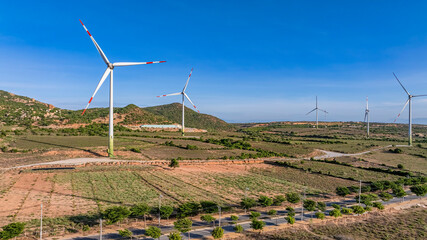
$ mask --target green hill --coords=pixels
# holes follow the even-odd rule
[[[89,108],[82,117],[82,110],[70,110],[57,108],[49,104],[40,102],[34,99],[28,97],[16,95],[5,91],[0,90],[0,125],[32,126],[48,126],[52,125],[65,126],[73,124],[83,124],[95,122],[102,123],[108,123],[109,108]],[[133,104],[127,106],[122,108],[114,108],[115,122],[124,125],[155,124],[162,124],[181,123],[181,104],[175,103],[171,104],[145,108],[141,108]],[[210,115],[197,113],[188,108],[186,110],[186,126],[194,128],[213,130],[226,130],[233,129],[232,125],[227,123],[222,120]]]
[[[196,112],[189,108],[185,107],[185,126],[187,127],[204,129],[211,130],[230,130],[234,128],[233,126],[218,118],[207,114],[201,114]],[[147,111],[159,115],[163,116],[170,121],[176,123],[181,123],[182,115],[182,104],[178,103],[169,104],[143,108]]]

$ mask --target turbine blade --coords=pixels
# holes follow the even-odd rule
[[[394,75],[396,79],[407,94],[410,95],[410,94],[405,88],[397,77],[393,71],[393,75]]]
[[[369,112],[365,112],[364,122],[366,122],[367,117],[368,113]]]
[[[190,99],[186,93],[183,93],[184,95],[193,106],[197,111],[197,112],[201,113],[200,112],[196,107],[192,101]]]
[[[368,97],[366,97],[366,109],[369,109],[368,104]]]
[[[181,92],[178,93],[166,94],[158,96],[156,97],[163,97],[176,95],[180,95],[183,93]]]
[[[159,63],[163,63],[167,61],[153,61],[151,62],[121,62],[113,63],[113,66],[117,67],[122,66],[128,66],[141,65],[148,64]]]
[[[403,112],[410,100],[411,99],[408,99],[405,104],[401,111],[397,116],[394,121],[395,123],[396,121],[400,116],[402,112]]]
[[[424,95],[415,95],[412,97],[420,97],[427,96],[427,94],[422,94]]]
[[[80,22],[90,37],[92,41],[97,49],[102,58],[107,65],[109,65],[109,63],[110,63],[108,59],[100,47],[95,40],[86,27],[80,19],[79,20]]]
[[[82,113],[82,115],[83,115],[89,106],[94,97],[101,86],[111,71],[110,67],[109,69],[108,67],[107,69],[104,73],[95,90],[86,107]]]
[[[183,93],[185,91],[189,82],[190,78],[192,74],[193,68],[192,68],[189,75],[186,83],[183,89]]]
[[[324,110],[320,109],[318,109],[318,110],[323,112],[327,114],[328,114],[328,112]]]
[[[316,110],[316,108],[312,110],[305,115],[307,115]]]

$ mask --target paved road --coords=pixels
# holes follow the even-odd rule
[[[200,221],[193,222],[193,229],[190,233],[190,238],[201,238],[211,236],[212,229],[212,224],[208,224]],[[259,219],[266,222],[266,227],[279,225],[288,223],[285,218],[287,215],[287,210],[279,210],[277,218],[272,218],[265,212],[261,212]],[[344,207],[347,207],[358,204],[354,199],[346,199],[338,202],[328,202],[325,213],[327,216],[332,209],[332,204],[338,204]],[[224,230],[224,234],[235,232],[234,227],[229,217],[221,218],[221,225]],[[295,217],[296,221],[306,221],[314,217],[314,212],[304,212],[304,215],[301,214],[301,208],[295,208],[296,215]],[[385,205],[418,199],[421,198],[414,195],[409,195],[403,198],[394,198],[386,202],[381,202]],[[246,230],[251,229],[249,215],[239,215],[239,224]],[[162,226],[161,229],[163,234],[160,238],[160,240],[168,240],[167,234],[174,231],[173,226]],[[141,239],[154,240],[154,239],[141,236],[146,232],[142,229],[133,229],[132,231],[134,235],[142,237],[140,238],[137,237],[133,239]],[[71,238],[68,240],[92,240],[99,239],[99,234],[90,236]],[[118,239],[121,237],[116,233],[103,234],[103,239]],[[186,233],[183,237],[183,239],[188,239],[188,234]],[[216,222],[216,226],[218,226],[218,219]],[[426,198],[427,196],[422,197]]]

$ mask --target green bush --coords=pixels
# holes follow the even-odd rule
[[[399,169],[404,169],[404,166],[402,164],[398,164],[397,167]]]
[[[380,200],[387,201],[388,201],[392,199],[393,197],[392,195],[386,192],[381,192],[377,195],[382,199]]]
[[[200,204],[203,212],[208,213],[214,213],[218,212],[218,204],[212,201],[200,201]]]
[[[237,223],[237,222],[239,218],[239,217],[235,215],[231,215],[230,217],[232,221],[234,224]]]
[[[394,148],[396,149],[389,149],[389,152],[394,153],[395,153],[399,154],[403,152],[402,149],[398,148]]]
[[[297,193],[286,193],[286,198],[288,202],[292,203],[296,203],[300,202],[300,195]]]
[[[352,209],[355,214],[362,214],[366,211],[365,210],[362,206],[356,205],[351,207],[353,208]]]
[[[250,198],[244,198],[243,200],[242,198],[241,204],[240,202],[241,207],[245,209],[249,209],[256,205],[256,201],[254,199]]]
[[[379,210],[383,210],[384,209],[384,205],[380,202],[374,202],[373,205],[375,207],[379,209]]]
[[[341,206],[337,204],[332,204],[332,207],[336,209],[341,209]]]
[[[178,232],[172,232],[168,235],[168,239],[171,240],[182,240],[182,237],[180,233]]]
[[[427,184],[419,184],[421,185],[417,185],[410,187],[411,192],[415,193],[418,196],[424,196],[427,192]]]
[[[174,209],[173,207],[169,206],[161,206],[160,209],[160,214],[161,218],[165,219],[169,219],[170,215],[173,213]]]
[[[124,238],[129,238],[133,236],[133,234],[130,230],[126,229],[122,229],[124,230],[118,230],[119,235]]]
[[[223,237],[224,233],[224,229],[220,227],[217,227],[213,229],[212,233],[212,237],[215,239],[219,239]]]
[[[270,206],[273,204],[273,200],[270,198],[266,196],[262,195],[261,195],[258,200],[258,201],[260,205],[265,207]]]
[[[352,214],[353,212],[351,208],[344,208],[340,211],[344,214]]]
[[[180,218],[184,218],[190,216],[194,216],[198,214],[200,212],[201,206],[199,203],[193,202],[188,202],[180,205],[177,210],[177,216]]]
[[[271,216],[275,216],[277,213],[277,211],[273,209],[274,210],[270,210],[266,213]]]
[[[260,217],[261,214],[258,212],[250,212],[250,218],[253,219],[258,219],[256,218]]]
[[[131,212],[128,208],[121,206],[114,206],[106,209],[103,213],[103,218],[107,220],[106,223],[107,224],[113,224],[122,220],[128,217],[131,213]]]
[[[141,153],[141,150],[139,148],[135,148],[134,147],[130,148],[130,151],[137,153]]]
[[[203,221],[207,222],[208,223],[209,223],[213,222],[217,219],[215,218],[211,215],[209,214],[205,214],[207,215],[202,215],[200,219]]]
[[[263,221],[258,220],[253,218],[251,223],[250,225],[252,229],[257,230],[262,230],[264,227],[266,223]]]
[[[344,196],[343,197],[351,193],[350,190],[346,187],[337,187],[336,190],[336,194],[340,196]]]
[[[198,150],[198,147],[195,145],[191,145],[187,144],[186,148],[189,150]]]
[[[328,213],[330,214],[328,215],[335,217],[335,218],[343,216],[342,215],[342,214],[340,210],[338,209],[334,209]]]
[[[235,232],[238,233],[242,233],[244,229],[243,228],[241,225],[236,225],[234,228]]]
[[[316,205],[317,205],[315,201],[311,200],[304,200],[303,205],[303,207],[307,209],[309,211],[314,211],[316,209]]]
[[[155,239],[158,238],[160,238],[161,234],[161,229],[157,227],[153,226],[151,226],[146,229],[146,235]]]
[[[169,167],[174,168],[175,168],[179,167],[179,163],[177,159],[172,159],[170,162]]]
[[[326,209],[326,204],[323,202],[317,202],[317,206],[316,206],[318,210],[323,211],[327,210]]]
[[[325,214],[322,212],[316,212],[315,214],[316,218],[322,219],[323,220],[325,218]]]
[[[14,222],[2,227],[3,231],[0,232],[0,238],[5,240],[13,238],[15,238],[20,235],[24,231],[25,225],[25,223],[19,222]]]
[[[286,198],[285,197],[281,195],[278,195],[274,197],[273,200],[273,205],[276,206],[280,206],[285,200],[286,202]]]
[[[294,224],[295,222],[295,218],[291,216],[287,216],[289,217],[286,217],[287,222],[290,224]]]
[[[181,218],[174,222],[174,228],[183,233],[185,233],[191,231],[192,223],[193,223],[190,219],[186,218]]]

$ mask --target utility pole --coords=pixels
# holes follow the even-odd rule
[[[42,225],[43,221],[43,203],[41,203],[41,207],[40,222],[40,240],[42,240],[42,233],[43,231],[42,232],[43,223]]]
[[[218,224],[220,228],[221,226],[221,208],[218,204],[219,216],[219,220],[218,218],[219,222]]]
[[[358,201],[359,203],[359,207],[361,204],[361,180],[359,180],[359,184],[360,182],[359,187],[359,197]]]
[[[159,196],[159,213],[158,224],[160,227],[161,214],[161,210],[160,212],[161,206],[161,200],[163,196],[162,195],[161,193]]]
[[[99,239],[102,240],[102,218],[100,218],[100,235]]]

